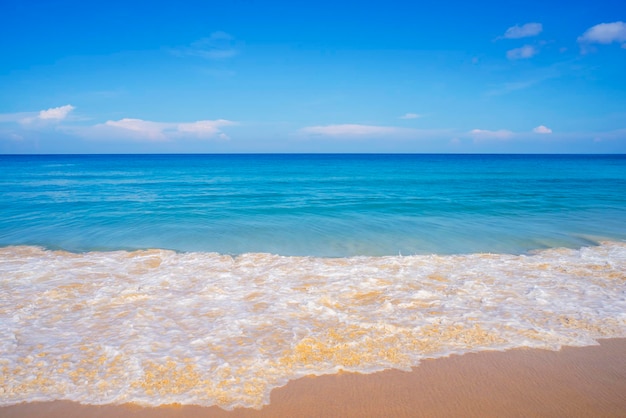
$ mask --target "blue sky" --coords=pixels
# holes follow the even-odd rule
[[[626,153],[626,7],[622,1],[427,1],[327,1],[305,2],[236,0],[226,1],[64,1],[0,0],[0,153],[355,152],[532,153],[541,152]]]

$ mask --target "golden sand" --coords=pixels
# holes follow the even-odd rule
[[[216,407],[206,408],[191,406],[169,406],[157,408],[143,408],[131,405],[86,406],[65,401],[24,404],[0,408],[0,418],[23,417],[65,418],[80,417],[164,418],[219,417],[229,418],[294,417],[626,417],[626,339],[601,340],[601,345],[580,348],[566,347],[558,352],[541,350],[519,349],[503,352],[482,352],[425,361],[410,372],[391,370],[368,375],[345,373],[312,378],[302,378],[272,392],[270,405],[260,410],[239,409],[229,412]]]

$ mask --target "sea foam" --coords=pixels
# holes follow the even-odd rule
[[[0,248],[0,406],[27,401],[66,399],[88,404],[133,403],[152,406],[172,403],[234,407],[259,407],[269,402],[270,390],[300,376],[335,373],[341,370],[368,373],[390,368],[408,369],[425,359],[472,351],[532,347],[556,350],[565,345],[594,345],[597,338],[626,337],[626,243],[605,241],[602,245],[577,249],[549,249],[525,255],[487,254],[331,258],[289,257],[254,252],[237,256],[195,252],[184,253],[162,250],[74,253],[24,246]]]

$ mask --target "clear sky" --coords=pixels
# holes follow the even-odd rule
[[[530,153],[543,152],[626,153],[626,4],[624,0],[538,1],[394,1],[188,1],[0,0],[0,153],[305,152],[501,152]]]

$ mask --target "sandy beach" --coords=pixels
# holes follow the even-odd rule
[[[244,409],[225,411],[216,407],[206,408],[191,406],[166,406],[158,408],[143,408],[132,405],[106,406],[87,406],[65,401],[23,404],[0,408],[1,417],[135,417],[139,418],[196,417],[457,417],[626,417],[626,339],[601,340],[600,346],[566,347],[557,352],[542,350],[518,349],[505,352],[482,352],[424,361],[410,372],[391,370],[368,375],[344,373],[344,374],[301,378],[271,392],[271,404],[260,410]]]

